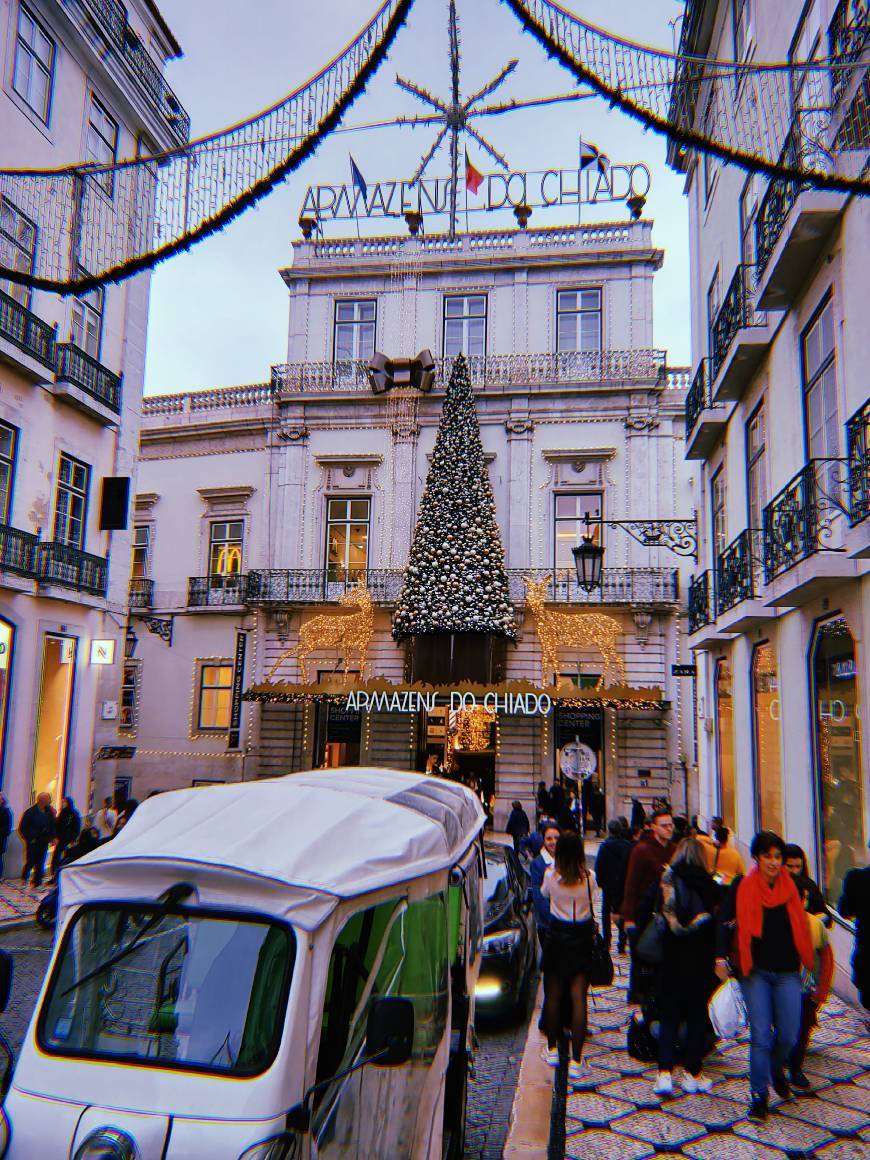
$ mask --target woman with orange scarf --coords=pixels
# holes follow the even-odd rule
[[[800,1027],[802,998],[801,966],[811,971],[814,964],[814,953],[809,926],[800,895],[790,874],[783,869],[785,848],[783,840],[772,832],[763,831],[755,835],[750,850],[756,866],[739,884],[736,902],[736,956],[749,1015],[750,1029],[750,1119],[765,1120],[768,1109],[768,1090],[771,1085],[783,1101],[790,1098],[791,1090],[783,1070],[797,1041]]]

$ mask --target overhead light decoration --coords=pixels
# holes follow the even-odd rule
[[[553,672],[558,672],[559,665],[558,650],[568,648],[579,649],[596,648],[603,659],[602,672],[596,688],[600,689],[618,682],[624,685],[626,676],[624,663],[615,646],[622,633],[620,622],[605,614],[576,611],[564,612],[546,608],[545,604],[550,582],[549,577],[539,580],[526,575],[527,602],[533,616],[542,651],[541,664],[542,684],[549,685]]]

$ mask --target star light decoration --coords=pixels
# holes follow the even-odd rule
[[[466,100],[461,100],[460,91],[461,63],[458,20],[455,0],[449,0],[448,13],[449,57],[451,76],[451,96],[449,101],[441,100],[426,89],[397,75],[396,84],[436,110],[436,114],[415,118],[398,118],[397,123],[401,125],[438,124],[442,127],[431,147],[423,157],[409,184],[415,184],[422,176],[443,141],[449,134],[451,171],[450,184],[450,237],[455,236],[457,221],[457,202],[459,175],[459,135],[467,132],[506,172],[509,167],[505,158],[469,124],[470,118],[495,111],[496,107],[479,106],[479,102],[499,88],[518,65],[517,59],[510,60],[493,79]]]

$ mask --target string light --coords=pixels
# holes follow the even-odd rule
[[[304,684],[308,681],[306,660],[312,653],[332,649],[341,650],[343,654],[345,678],[349,676],[351,654],[355,652],[359,655],[359,674],[364,678],[367,665],[368,652],[374,633],[374,612],[371,594],[365,586],[360,585],[345,592],[338,601],[344,607],[355,606],[359,610],[351,613],[339,612],[319,614],[301,624],[297,643],[280,654],[267,675],[266,681],[271,681],[279,666],[292,654],[295,658]]]
[[[604,662],[602,672],[596,687],[601,689],[614,682],[609,679],[614,671],[623,685],[626,678],[624,663],[616,650],[616,642],[622,631],[620,623],[614,618],[603,614],[578,611],[562,612],[546,608],[544,601],[549,589],[550,577],[538,580],[526,576],[525,581],[528,590],[527,603],[532,613],[542,650],[541,665],[541,679],[543,684],[548,684],[549,674],[559,670],[558,649],[571,647],[579,649],[592,646],[598,649]]]
[[[454,744],[456,749],[473,752],[489,751],[492,725],[496,717],[495,712],[482,706],[476,706],[471,709],[459,711],[457,719],[457,727]]]

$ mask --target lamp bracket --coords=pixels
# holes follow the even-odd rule
[[[589,525],[599,524],[607,527],[620,527],[633,539],[644,547],[653,548],[664,548],[682,557],[690,557],[697,562],[698,556],[698,531],[696,518],[615,520],[603,520],[599,517],[589,515],[587,519]]]

